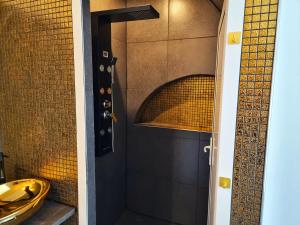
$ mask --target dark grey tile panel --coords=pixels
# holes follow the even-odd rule
[[[164,181],[166,180],[159,180],[156,182],[156,186],[155,190],[156,192],[154,208],[154,216],[160,218],[167,220],[172,221],[176,223],[188,225],[195,225],[195,219],[197,203],[197,190],[196,186],[188,185],[179,183]]]
[[[138,173],[129,173],[127,179],[127,205],[128,209],[134,211],[148,215],[153,215],[154,206],[154,202],[155,190],[154,192],[155,185],[155,181],[154,177],[150,176],[146,176]]]
[[[170,222],[164,221],[160,219],[147,216],[140,214],[139,214],[132,212],[128,211],[124,213],[120,219],[115,225],[175,225],[175,224]]]
[[[138,132],[128,134],[128,140],[127,144],[128,148],[128,172],[135,171],[152,176],[164,178],[167,180],[172,180],[183,183],[197,185],[198,167],[198,162],[204,165],[200,168],[204,168],[207,173],[208,162],[208,158],[207,154],[203,152],[203,145],[208,145],[204,142],[201,147],[199,139],[180,138],[173,138],[168,135],[161,135],[161,133],[150,132],[146,129],[138,129]],[[151,132],[155,130],[150,128]]]
[[[120,216],[121,216],[125,209],[125,193],[126,195],[125,176],[116,176],[109,179],[101,178],[96,179],[97,192],[96,196],[97,210],[97,224],[106,225],[110,225],[115,223]]]
[[[196,225],[207,225],[208,207],[208,203],[209,189],[207,188],[198,188],[197,196],[197,200],[196,221]]]

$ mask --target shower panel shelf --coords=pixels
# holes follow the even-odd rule
[[[111,23],[118,22],[133,21],[140,20],[155,19],[159,18],[159,13],[150,5],[143,5],[145,6],[141,6],[126,8],[107,10],[98,12],[94,12],[93,15],[107,18]]]
[[[187,131],[196,132],[207,133],[211,133],[211,127],[200,127],[196,128],[194,127],[190,127],[182,125],[181,126],[172,124],[162,123],[150,122],[146,122],[144,123],[135,123],[136,126],[146,127],[155,128],[167,129],[176,130]]]

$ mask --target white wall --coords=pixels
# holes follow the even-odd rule
[[[300,71],[299,67],[300,63],[300,0],[281,0],[279,5],[279,16],[276,45],[276,49],[271,100],[271,105],[268,137],[263,200],[262,215],[262,225],[300,225],[300,178],[299,174],[300,170],[300,134],[299,130],[300,126]]]

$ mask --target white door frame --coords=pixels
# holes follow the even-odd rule
[[[94,140],[94,132],[93,93],[92,64],[92,58],[90,22],[90,10],[89,1],[73,0],[72,5],[73,32],[74,52],[75,85],[76,109],[77,142],[77,154],[78,176],[78,220],[80,225],[95,225],[96,223],[95,176],[95,163]]]
[[[92,225],[96,224],[96,220],[95,209],[96,205],[95,198],[95,170],[93,118],[93,104],[92,100],[93,92],[92,80],[91,33],[87,24],[90,24],[89,5],[89,1],[73,0],[72,5],[73,29],[74,51],[75,84],[76,106],[77,144],[78,178],[78,203],[79,225]],[[219,147],[217,153],[215,154],[217,166],[216,177],[213,178],[218,185],[218,180],[220,176],[227,177],[232,179],[233,169],[236,121],[239,81],[241,53],[241,44],[229,45],[226,43],[224,55],[224,72],[223,76],[222,103],[220,118]],[[231,189],[222,189],[216,185],[215,190],[210,190],[214,193],[217,204],[213,207],[215,223],[209,225],[230,225],[231,201]],[[226,0],[227,4],[228,15],[226,27],[226,33],[237,31],[243,32],[243,24],[245,1],[230,0]]]
[[[218,137],[218,145],[213,157],[215,157],[216,177],[211,177],[216,184],[214,190],[210,190],[214,196],[216,204],[212,205],[210,209],[213,210],[213,218],[210,220],[214,223],[208,225],[230,225],[231,206],[232,184],[230,189],[224,189],[219,186],[219,177],[225,177],[233,180],[234,146],[235,148],[236,121],[240,73],[241,49],[242,44],[237,44],[229,45],[227,40],[229,32],[243,32],[243,27],[244,17],[245,1],[229,0],[225,0],[224,5],[227,12],[227,19],[225,23],[226,42],[224,48],[223,82],[221,94],[222,98],[221,104]]]

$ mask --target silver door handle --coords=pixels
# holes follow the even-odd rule
[[[204,148],[204,152],[207,153],[209,151],[211,151],[211,146],[209,145],[210,146],[205,146]]]
[[[210,145],[204,147],[204,149],[203,149],[205,153],[209,152],[209,164],[211,167],[212,163],[212,156],[213,152],[212,154],[213,148],[213,140],[211,136],[210,141]]]

